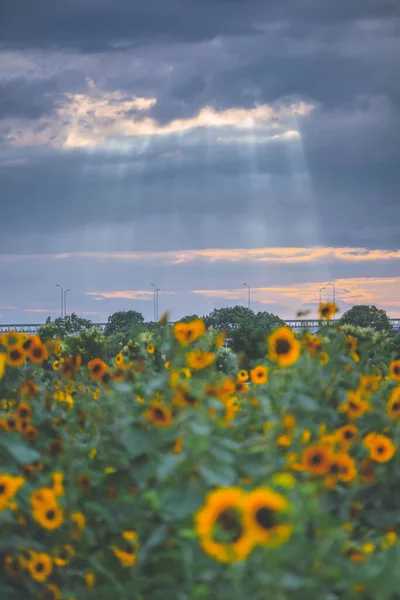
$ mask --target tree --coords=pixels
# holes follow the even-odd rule
[[[144,321],[144,317],[140,312],[133,310],[127,311],[118,311],[109,316],[104,332],[107,337],[116,333],[123,333],[129,336],[133,328],[143,325]]]
[[[267,339],[270,333],[279,326],[283,326],[286,324],[277,316],[267,312],[259,312],[249,321],[244,323],[230,333],[230,348],[240,356],[242,366],[248,368],[252,362],[262,359],[267,353]]]
[[[192,314],[194,315],[189,315],[185,316],[178,321],[182,322],[187,323],[194,320],[199,319],[199,316],[196,314]]]
[[[78,335],[85,331],[93,328],[93,324],[92,321],[78,316],[73,312],[70,316],[62,317],[64,318],[59,317],[53,321],[52,321],[50,317],[46,320],[46,323],[39,328],[38,334],[43,341],[56,338],[64,338],[70,335]]]
[[[89,329],[85,329],[78,334],[65,337],[62,342],[61,349],[63,356],[73,356],[80,355],[84,364],[94,358],[106,359],[107,340],[102,331],[96,327],[92,327]]]
[[[375,331],[391,331],[393,327],[385,311],[372,305],[356,305],[344,313],[340,321],[341,326],[347,324],[367,328],[371,328]]]
[[[236,305],[238,306],[215,309],[208,315],[204,319],[205,323],[207,327],[213,326],[212,327],[219,332],[224,331],[228,334],[239,327],[252,322],[256,314],[250,309],[240,305]]]

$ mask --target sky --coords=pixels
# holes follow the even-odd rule
[[[0,323],[41,323],[60,314],[60,287],[69,288],[67,310],[101,323],[114,311],[133,309],[153,320],[153,283],[159,287],[159,311],[170,310],[172,320],[193,313],[204,315],[219,307],[247,303],[247,284],[251,287],[251,308],[292,319],[298,310],[309,309],[315,317],[320,293],[324,300],[332,299],[334,283],[341,313],[355,304],[376,304],[393,317],[400,317],[400,4],[398,0],[172,0],[71,0],[59,3],[48,0],[16,0],[0,3]]]

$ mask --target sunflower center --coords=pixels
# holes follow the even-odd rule
[[[376,450],[378,454],[382,454],[386,451],[385,450],[384,446],[380,445],[381,446],[377,446]]]
[[[347,429],[344,433],[344,437],[346,440],[350,440],[353,439],[354,435],[354,433],[352,431],[348,430]]]
[[[10,357],[12,361],[18,361],[21,355],[20,351],[16,349],[10,352]]]
[[[288,340],[286,339],[281,338],[276,341],[276,343],[275,347],[277,355],[284,355],[289,353],[291,348],[291,346]]]
[[[164,421],[165,419],[165,415],[163,410],[159,408],[154,408],[153,411],[154,416],[157,420]]]
[[[354,411],[357,411],[359,409],[359,405],[356,403],[352,401],[350,401],[349,404],[349,408]]]
[[[52,509],[51,509],[46,512],[46,518],[50,521],[54,520],[55,516],[55,511]]]
[[[36,572],[40,573],[44,571],[44,563],[42,562],[38,562],[35,566],[35,568]]]
[[[96,374],[100,372],[101,370],[101,365],[99,364],[97,364],[93,366],[92,371],[92,372]]]
[[[185,402],[189,405],[194,405],[196,402],[196,398],[191,394],[187,392],[184,394]]]
[[[340,472],[340,468],[338,464],[337,463],[333,463],[330,467],[329,471],[330,471],[331,474],[335,475],[339,473]]]
[[[395,402],[394,404],[393,402],[392,409],[394,411],[399,411],[400,409],[400,402]]]
[[[22,418],[24,418],[28,416],[28,412],[29,412],[27,409],[23,408],[19,410],[19,416]]]
[[[310,460],[310,463],[313,465],[320,465],[323,461],[323,457],[321,453],[319,452],[313,454]]]
[[[396,375],[400,375],[400,365],[395,365],[393,368],[393,373]]]
[[[329,314],[329,307],[323,307],[321,311],[321,313],[324,317],[325,316]]]
[[[267,530],[272,529],[275,525],[275,517],[274,512],[270,509],[266,507],[263,507],[257,510],[255,515],[255,519],[258,525],[262,528]]]
[[[0,495],[3,495],[4,494],[6,490],[6,486],[4,484],[0,484]]]
[[[243,534],[243,528],[239,513],[233,509],[227,509],[218,516],[216,523],[217,530],[216,535],[216,541],[223,543],[234,543],[238,541]]]

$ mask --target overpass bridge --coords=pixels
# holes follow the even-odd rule
[[[12,331],[16,331],[20,333],[36,334],[43,323],[39,324],[0,324],[0,334]],[[304,329],[313,330],[317,330],[321,325],[321,321],[317,319],[294,319],[292,320],[284,320],[285,323],[294,330],[300,330]],[[400,328],[400,318],[389,319],[395,329]],[[103,331],[105,330],[106,323],[93,323],[93,325]],[[338,319],[330,321],[331,324],[335,324],[340,323]]]

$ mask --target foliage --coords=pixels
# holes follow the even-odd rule
[[[73,356],[80,355],[84,364],[97,357],[102,358],[106,358],[107,348],[107,341],[102,331],[96,327],[92,327],[89,329],[85,329],[78,335],[72,335],[64,337],[61,346],[61,353],[65,356]]]
[[[347,324],[366,328],[370,327],[375,331],[389,331],[393,329],[387,314],[384,310],[372,305],[356,305],[344,313],[340,320],[340,324],[343,325]]]
[[[84,331],[92,328],[93,324],[92,321],[78,316],[73,312],[70,316],[60,317],[52,321],[50,317],[46,320],[46,323],[39,328],[38,334],[43,341],[56,338],[63,338],[69,335],[79,335]]]
[[[106,336],[123,333],[128,339],[132,332],[133,328],[144,325],[144,317],[140,312],[133,310],[127,311],[118,311],[109,316],[104,332]]]
[[[238,371],[239,367],[239,363],[237,355],[228,347],[220,347],[216,352],[216,363],[217,369],[229,375],[234,375]]]
[[[145,332],[134,339],[107,365],[100,357],[83,366],[77,358],[57,357],[57,344],[16,333],[0,336],[0,597],[12,600],[20,598],[154,600],[174,598],[181,600],[261,599],[296,600],[315,598],[326,600],[400,600],[398,500],[400,496],[400,363],[388,355],[377,370],[370,357],[372,340],[330,327],[322,337],[303,334],[301,341],[285,326],[272,333],[267,343],[268,355],[229,375],[218,368],[219,356],[235,354],[222,348],[221,337],[197,320]]]
[[[212,326],[217,332],[225,331],[228,335],[234,330],[239,327],[252,322],[254,318],[254,312],[250,309],[240,305],[236,305],[238,306],[215,309],[208,315],[204,319],[206,326],[208,327]]]

